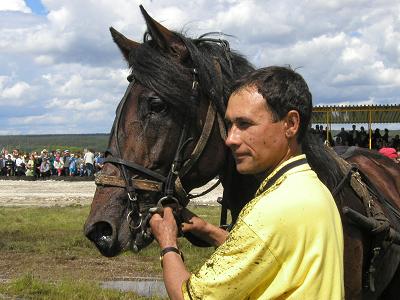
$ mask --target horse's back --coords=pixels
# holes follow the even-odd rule
[[[334,150],[350,163],[355,164],[358,168],[378,192],[386,198],[392,204],[397,208],[400,209],[400,165],[393,160],[382,155],[375,151],[356,147],[338,147]]]

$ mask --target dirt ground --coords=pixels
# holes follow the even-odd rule
[[[95,190],[95,186],[94,181],[61,181],[57,180],[35,181],[27,181],[21,180],[17,181],[11,180],[0,180],[0,206],[6,207],[17,206],[39,206],[43,207],[56,206],[83,205],[89,205],[92,201]],[[215,190],[205,196],[190,201],[195,204],[217,205],[216,199],[222,195],[222,188],[220,184]],[[205,186],[195,190],[191,193],[199,193],[212,185],[216,181],[212,180]]]

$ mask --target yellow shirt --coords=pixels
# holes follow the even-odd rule
[[[231,300],[242,299],[344,299],[343,262],[343,231],[340,217],[336,205],[330,192],[320,181],[314,171],[306,164],[295,167],[286,172],[268,190],[260,192],[272,176],[287,163],[306,157],[301,155],[287,161],[280,166],[265,179],[255,197],[242,210],[235,225],[229,235],[225,243],[218,248],[200,269],[197,273],[193,274],[181,288],[185,299],[227,299]]]

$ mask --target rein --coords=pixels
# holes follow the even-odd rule
[[[127,220],[132,234],[139,232],[136,236],[133,246],[133,251],[138,251],[140,245],[151,238],[151,234],[148,228],[148,223],[151,217],[150,209],[141,208],[137,196],[137,190],[142,190],[161,193],[162,195],[158,202],[156,207],[161,207],[165,204],[174,204],[180,207],[184,207],[188,204],[189,200],[199,195],[191,195],[186,192],[181,182],[181,178],[188,173],[198,160],[202,153],[210,137],[217,116],[221,136],[223,140],[226,135],[226,130],[223,120],[210,101],[204,125],[200,136],[189,158],[183,162],[183,150],[193,138],[187,137],[188,125],[188,120],[186,119],[182,128],[178,144],[172,164],[169,173],[165,176],[134,162],[128,161],[122,158],[118,134],[117,134],[119,126],[121,115],[128,98],[135,83],[132,73],[128,78],[130,83],[117,109],[116,116],[112,129],[110,137],[110,142],[113,136],[116,142],[116,153],[113,153],[111,149],[106,149],[106,157],[104,163],[110,163],[116,165],[121,170],[122,177],[99,174],[95,177],[95,184],[98,186],[110,186],[124,188],[127,193],[129,201],[129,211],[127,215]],[[193,77],[191,98],[198,98],[198,92],[197,69],[192,69]],[[136,174],[133,178],[128,175],[128,170],[134,170]],[[145,175],[152,180],[136,178],[137,175]],[[135,225],[134,216],[139,220]],[[205,192],[210,192],[210,188]]]

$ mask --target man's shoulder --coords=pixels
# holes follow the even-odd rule
[[[254,207],[255,211],[259,210],[264,212],[268,210],[272,214],[282,210],[293,211],[306,207],[313,206],[317,209],[320,205],[324,206],[333,201],[333,198],[330,192],[320,180],[314,171],[310,169],[303,171],[285,175],[281,182],[273,187],[269,190],[254,199],[255,201]]]

